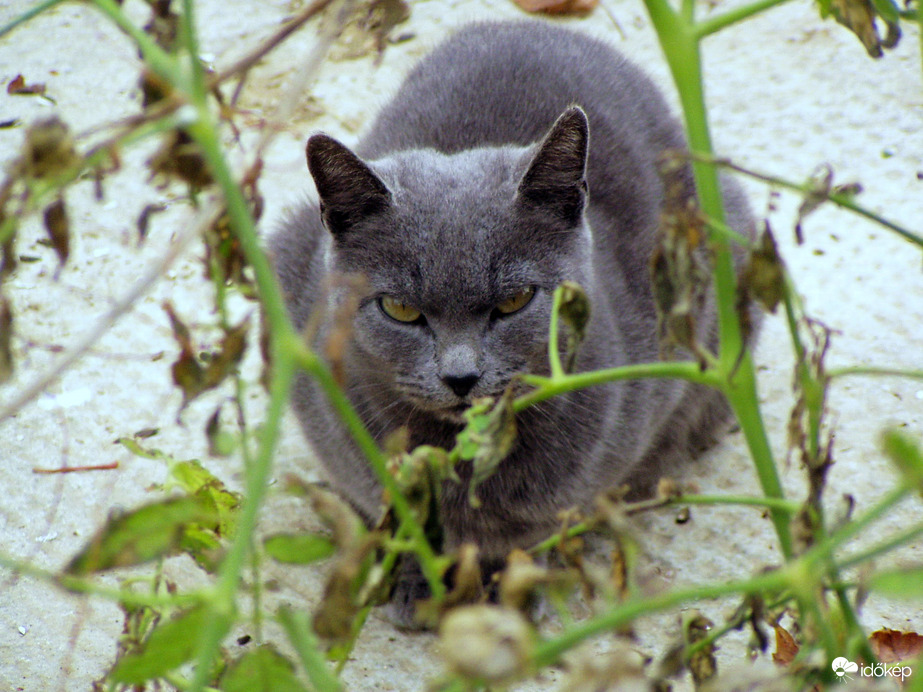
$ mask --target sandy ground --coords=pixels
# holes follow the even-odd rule
[[[63,566],[114,508],[129,508],[153,497],[148,487],[165,479],[164,464],[134,457],[112,441],[147,427],[160,429],[150,444],[181,458],[198,457],[231,485],[240,485],[239,460],[208,458],[202,431],[206,419],[230,394],[223,390],[193,403],[176,423],[180,399],[168,371],[178,351],[161,305],[168,299],[194,327],[214,324],[209,289],[201,279],[201,248],[195,244],[84,357],[13,418],[0,422],[0,531],[3,554],[52,570]],[[862,180],[861,204],[919,232],[923,194],[923,111],[919,42],[913,29],[885,59],[872,62],[854,37],[831,22],[820,21],[810,3],[791,3],[709,39],[704,47],[708,101],[718,150],[744,165],[799,181],[824,162],[834,167],[838,181]],[[67,192],[73,228],[72,256],[59,277],[38,218],[24,221],[17,252],[38,260],[23,263],[3,288],[16,310],[15,377],[0,388],[1,407],[57,362],[59,348],[75,345],[166,251],[194,216],[177,189],[153,188],[142,169],[153,148],[149,143],[124,152],[123,169],[108,180],[103,201],[94,201],[91,182],[80,183]],[[923,352],[923,271],[919,249],[856,216],[822,208],[805,223],[806,243],[795,248],[791,226],[798,199],[782,196],[770,218],[809,312],[836,329],[829,365],[867,364],[919,369]],[[70,3],[40,17],[0,41],[0,79],[4,86],[20,72],[29,83],[44,82],[54,102],[0,93],[0,122],[18,117],[24,124],[56,112],[79,134],[138,111],[137,59],[127,40],[97,13]],[[310,188],[302,146],[309,133],[323,129],[351,143],[412,63],[452,28],[471,19],[521,15],[506,1],[419,0],[397,33],[414,37],[388,48],[379,67],[369,53],[348,60],[341,44],[320,72],[310,100],[302,100],[268,153],[262,190],[267,202],[264,229]],[[123,621],[119,609],[104,598],[77,598],[44,583],[0,569],[0,690],[86,690],[111,662]],[[681,526],[670,511],[638,522],[650,568],[669,586],[747,576],[779,559],[769,522],[753,510],[700,508]],[[843,493],[854,494],[860,512],[890,487],[894,475],[879,450],[879,434],[889,425],[923,436],[923,383],[897,378],[847,378],[834,385],[829,408],[837,424],[836,457],[828,497],[835,510]],[[441,670],[432,635],[403,635],[373,616],[344,675],[350,690],[418,690]],[[226,65],[273,31],[296,3],[204,0],[198,5],[203,54],[217,66]],[[570,24],[607,38],[645,67],[676,101],[642,4],[631,0],[605,0],[605,8]],[[253,145],[260,121],[299,73],[313,45],[312,29],[301,32],[255,72],[243,97],[242,145],[232,148],[235,159]],[[792,358],[783,322],[777,315],[766,323],[757,355],[766,423],[778,458],[785,459],[785,430],[791,400]],[[754,492],[758,489],[739,434],[732,436],[687,472],[705,491]],[[867,626],[923,631],[923,607],[872,599],[862,613]],[[270,570],[280,590],[273,598],[304,607],[318,601],[322,584],[315,570]],[[264,531],[308,529],[317,523],[296,501],[274,494],[262,519]],[[292,472],[318,477],[293,421],[289,418],[273,478]],[[678,630],[675,614],[641,621],[636,628],[638,650],[659,657]],[[137,247],[135,222],[142,208],[153,201],[168,206],[153,222],[145,246]],[[876,525],[873,538],[894,531],[922,508],[915,500]],[[0,129],[0,161],[9,162],[20,149],[24,128]],[[52,475],[35,474],[33,469],[119,462],[118,470]],[[722,646],[721,666],[743,661],[743,634]],[[171,561],[167,575],[188,585],[197,579],[190,562]],[[802,496],[802,471],[785,465],[782,477],[791,496]],[[767,214],[771,200],[767,188],[748,183],[756,213]],[[0,5],[2,25],[33,3],[15,0]],[[700,609],[717,622],[728,615],[730,603],[703,603]],[[562,674],[552,672],[521,689],[556,689]],[[248,395],[252,420],[260,421],[261,393],[255,386]],[[923,549],[918,542],[893,559],[920,562]],[[259,363],[252,348],[244,370],[255,380]],[[128,2],[133,18],[144,18],[144,5]],[[253,312],[243,301],[234,311]]]

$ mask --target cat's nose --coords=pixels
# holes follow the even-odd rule
[[[446,375],[442,377],[443,382],[459,397],[465,397],[473,388],[480,378],[480,374],[476,372],[472,372],[461,375]]]

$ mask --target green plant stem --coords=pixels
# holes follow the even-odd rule
[[[246,470],[246,487],[238,524],[238,531],[222,563],[212,603],[214,617],[210,618],[202,632],[196,667],[191,689],[195,692],[203,689],[222,640],[230,626],[235,608],[235,597],[271,472],[274,449],[278,438],[280,425],[296,371],[295,348],[292,344],[297,342],[290,325],[279,288],[268,260],[260,247],[254,222],[244,195],[234,179],[224,158],[204,92],[196,104],[198,118],[187,127],[187,131],[197,142],[224,196],[232,228],[244,254],[253,271],[270,331],[270,354],[273,371],[269,391],[270,399],[256,457]]]
[[[179,88],[181,92],[189,93],[191,90],[186,82],[183,72],[174,58],[160,47],[150,36],[130,21],[121,8],[114,0],[92,0],[93,4],[106,15],[124,32],[132,39],[141,52],[145,65],[161,78]]]
[[[889,376],[905,378],[923,379],[923,370],[909,370],[893,368],[872,366],[847,366],[836,368],[831,368],[827,373],[829,379],[858,375],[865,376]]]
[[[788,0],[760,0],[748,5],[728,11],[720,15],[704,20],[693,25],[692,29],[695,36],[699,40],[731,25],[751,17],[775,6],[783,3]]]
[[[734,495],[683,495],[662,499],[653,499],[629,504],[624,506],[625,513],[632,514],[650,509],[665,507],[693,505],[732,505],[760,507],[780,510],[790,515],[796,513],[800,508],[799,503],[787,499]],[[545,552],[559,545],[561,538],[560,532],[528,548],[528,552],[535,553]],[[587,521],[575,524],[564,531],[564,537],[571,538],[593,530],[598,525],[594,522]]]
[[[620,380],[652,378],[676,378],[713,386],[718,386],[718,380],[711,371],[702,371],[695,362],[663,362],[629,365],[595,371],[564,375],[558,378],[529,375],[522,376],[522,381],[536,387],[536,389],[515,399],[513,403],[514,411],[518,413],[528,407],[564,393],[592,386]]]
[[[729,160],[716,157],[712,154],[704,153],[694,147],[691,156],[693,160],[724,167],[760,181],[779,187],[797,192],[803,195],[812,195],[816,197],[820,194],[811,183],[797,183],[774,176],[738,166]],[[821,197],[835,205],[848,210],[893,231],[911,242],[923,247],[923,236],[885,218],[874,212],[863,207],[855,202],[854,195],[831,192]]]
[[[548,355],[552,380],[556,380],[566,376],[560,359],[559,342],[558,336],[560,304],[562,299],[562,287],[559,286],[554,292],[553,297],[551,317],[549,332]]]
[[[736,310],[736,277],[729,243],[718,234],[711,234],[710,242],[714,252],[714,277],[718,315],[722,388],[730,403],[747,441],[764,494],[779,499],[784,497],[758,404],[755,373],[751,357],[745,348]],[[685,120],[688,142],[692,151],[711,152],[712,148],[707,119],[698,38],[690,24],[673,10],[666,0],[644,0],[678,90]],[[714,167],[693,159],[692,165],[698,195],[704,213],[718,223],[725,223],[724,212],[717,173]],[[788,560],[793,553],[788,517],[782,510],[770,509],[783,556]]]
[[[5,25],[0,30],[0,39],[19,26],[27,22],[36,16],[54,7],[59,4],[61,4],[66,0],[46,0],[38,3],[34,6]]]
[[[787,568],[777,571],[763,574],[745,581],[734,581],[723,584],[704,585],[674,590],[649,598],[626,602],[596,617],[583,621],[564,631],[557,637],[539,643],[534,650],[533,662],[537,668],[554,664],[567,651],[590,637],[603,632],[615,630],[640,616],[668,609],[685,603],[721,597],[737,593],[753,594],[786,589],[794,578]]]
[[[306,614],[301,611],[294,611],[287,608],[281,608],[278,613],[278,619],[281,623],[301,660],[303,666],[316,692],[340,692],[343,688],[341,682],[331,671],[319,650],[319,644]]]
[[[40,568],[31,563],[0,553],[0,566],[17,574],[40,580],[74,593],[88,594],[133,607],[171,608],[185,605],[192,606],[202,603],[206,596],[198,592],[183,594],[165,595],[153,593],[141,593],[128,589],[118,589],[99,585],[90,579],[65,575]]]
[[[897,534],[887,540],[872,547],[837,561],[837,566],[840,571],[847,569],[856,565],[872,561],[878,557],[891,551],[923,535],[923,524],[920,524]]]
[[[327,368],[318,356],[298,341],[296,345],[300,366],[317,381],[375,473],[378,480],[388,493],[397,515],[415,545],[415,551],[420,561],[421,568],[436,599],[443,597],[445,593],[440,563],[427,540],[423,528],[415,518],[411,506],[400,490],[396,480],[387,469],[387,460]]]

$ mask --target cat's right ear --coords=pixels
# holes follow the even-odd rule
[[[320,199],[320,208],[323,221],[327,229],[335,236],[348,231],[362,218],[382,212],[391,204],[391,194],[387,187],[363,161],[344,145],[333,138],[323,134],[318,134],[309,138],[306,149],[308,168],[314,180]]]

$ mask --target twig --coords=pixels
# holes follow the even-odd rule
[[[32,472],[38,474],[57,474],[103,470],[112,470],[120,468],[118,461],[106,464],[75,466],[68,466],[50,469],[46,468],[33,467]]]

